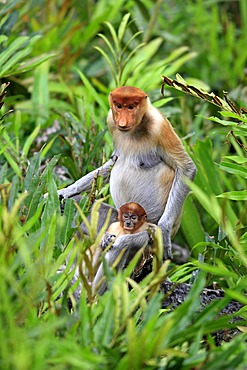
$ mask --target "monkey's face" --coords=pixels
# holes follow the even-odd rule
[[[147,96],[142,90],[132,87],[125,86],[116,89],[111,93],[109,97],[109,101],[112,112],[114,122],[117,128],[121,131],[131,131],[135,129],[140,123],[147,109]]]
[[[126,231],[131,232],[135,231],[137,229],[141,226],[142,222],[139,218],[138,215],[130,213],[131,212],[124,212],[122,215],[122,226]]]
[[[134,202],[133,202],[122,205],[120,208],[118,216],[118,219],[120,222],[121,227],[127,232],[130,233],[136,232],[143,224],[146,220],[146,213],[142,206]]]
[[[138,105],[133,103],[133,104],[128,105],[122,104],[115,102],[113,106],[113,114],[114,122],[117,128],[121,131],[129,131],[136,127],[137,119]]]

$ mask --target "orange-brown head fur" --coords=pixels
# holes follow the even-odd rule
[[[126,231],[130,233],[136,232],[143,224],[146,220],[146,213],[142,206],[136,203],[133,202],[122,205],[120,208],[118,218],[120,222],[121,227]]]
[[[129,131],[133,129],[138,126],[147,110],[147,96],[144,91],[134,87],[128,86],[124,86],[116,89],[111,92],[109,97],[109,101],[112,112],[114,122],[117,128],[121,131]]]

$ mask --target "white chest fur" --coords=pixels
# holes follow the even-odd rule
[[[139,157],[141,156],[126,155],[124,156],[120,155],[111,172],[110,185],[111,194],[116,207],[119,209],[124,203],[135,202],[141,205],[145,210],[147,214],[147,220],[150,222],[157,223],[161,216],[165,208],[167,196],[164,196],[164,188],[160,186],[161,181],[168,172],[174,171],[168,166],[166,164],[157,153],[150,153],[145,156]],[[157,210],[161,210],[158,215]]]

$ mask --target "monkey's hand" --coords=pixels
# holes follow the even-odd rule
[[[108,233],[109,232],[106,232],[103,237],[101,242],[101,246],[102,250],[105,250],[110,244],[113,245],[113,244],[116,239],[116,235]]]

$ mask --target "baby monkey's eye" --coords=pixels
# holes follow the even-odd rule
[[[132,221],[137,221],[138,220],[138,216],[134,215],[131,216]]]
[[[122,109],[122,105],[120,104],[118,104],[116,105],[118,109]]]
[[[136,107],[133,105],[129,105],[128,108],[130,110],[134,109]]]

